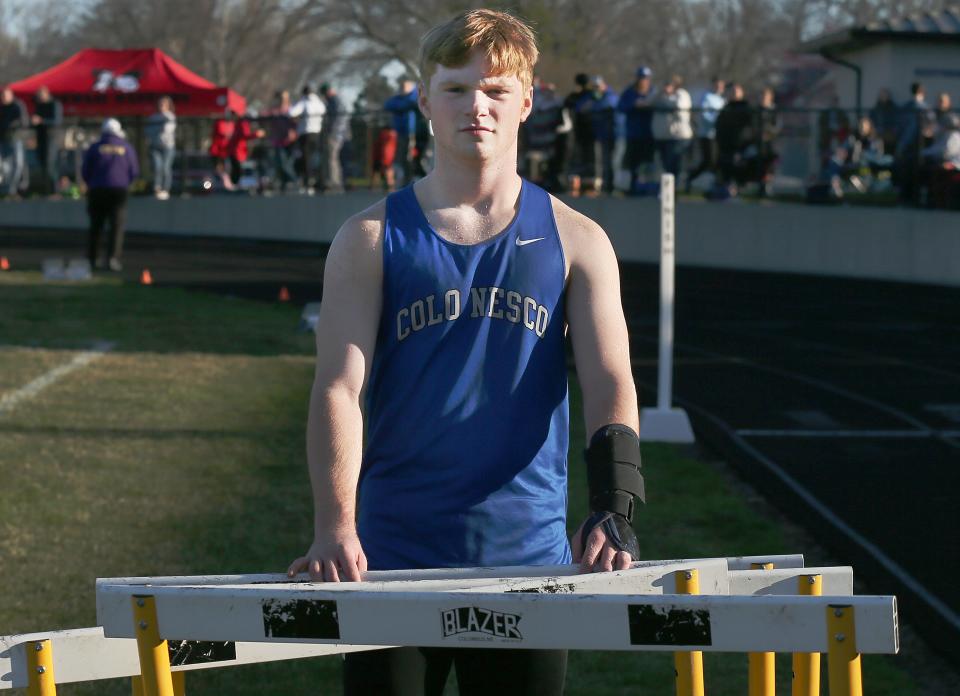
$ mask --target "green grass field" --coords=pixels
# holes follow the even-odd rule
[[[312,372],[312,336],[295,333],[299,308],[99,279],[82,285],[46,284],[32,273],[0,273],[0,398],[103,340],[113,349],[0,416],[0,635],[95,625],[94,582],[96,577],[282,571],[311,541],[311,505],[305,461],[303,431]],[[644,557],[661,558],[803,552],[789,547],[785,531],[746,502],[712,466],[683,456],[670,447],[647,446],[643,449],[649,501],[637,522]],[[194,672],[187,678],[189,694],[340,694],[338,657]],[[673,664],[669,654],[572,653],[566,689],[568,694],[673,694]],[[917,693],[895,659],[866,657],[863,677],[870,696],[906,696]],[[715,694],[746,694],[746,656],[706,655],[707,692]],[[572,379],[571,520],[579,522],[586,509],[579,396]],[[60,687],[61,694],[129,694],[127,680]],[[789,656],[779,656],[779,693],[789,693]]]

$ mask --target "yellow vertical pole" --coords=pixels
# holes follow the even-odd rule
[[[171,674],[167,641],[160,638],[157,620],[155,598],[151,596],[132,596],[135,629],[139,654],[144,696],[175,696]]]
[[[704,685],[702,652],[697,650],[692,652],[675,652],[674,656],[676,679],[676,696],[704,696]],[[678,594],[699,594],[699,584],[698,573],[697,569],[675,571],[676,590]]]
[[[771,652],[748,653],[748,690],[749,696],[775,696],[775,653]],[[773,570],[773,563],[751,563],[751,570]]]
[[[820,696],[820,653],[793,653],[793,669],[792,696]],[[818,574],[802,575],[798,577],[798,594],[805,596],[820,596],[822,592],[822,576]]]
[[[829,605],[827,609],[828,653],[828,669],[830,696],[862,696],[862,680],[860,656],[856,648],[856,641],[854,608],[849,605]]]
[[[173,684],[174,696],[185,696],[185,672],[181,671],[171,672],[171,675]],[[131,688],[132,696],[145,696],[143,682],[141,675],[136,675],[131,678]]]
[[[49,639],[37,641],[31,641],[25,645],[28,674],[28,686],[27,690],[28,696],[55,696],[56,689],[53,665],[52,645]]]

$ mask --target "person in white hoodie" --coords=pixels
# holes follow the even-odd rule
[[[663,171],[678,176],[683,154],[689,146],[693,136],[690,116],[692,104],[691,96],[682,86],[682,78],[675,74],[664,86],[654,105],[655,109],[652,128]]]
[[[289,115],[297,120],[298,142],[301,150],[302,162],[303,192],[313,193],[315,186],[323,187],[323,182],[314,182],[311,175],[312,171],[311,167],[312,161],[320,151],[322,143],[321,134],[324,116],[327,110],[324,102],[318,95],[311,85],[306,85],[302,91],[302,97],[290,108]],[[322,168],[317,168],[316,172],[322,172]]]
[[[716,121],[726,101],[723,95],[725,90],[725,81],[715,76],[711,81],[711,88],[704,92],[699,101],[699,108],[697,116],[697,132],[700,155],[700,160],[697,167],[687,174],[686,192],[690,194],[692,183],[697,177],[706,172],[715,176],[718,162],[718,148],[716,138]]]

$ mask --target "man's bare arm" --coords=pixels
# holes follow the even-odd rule
[[[355,503],[362,453],[363,427],[360,396],[369,373],[376,341],[381,309],[382,276],[381,239],[383,205],[379,204],[347,222],[337,234],[326,260],[323,299],[317,326],[317,356],[315,377],[311,392],[307,429],[307,456],[314,503],[314,541],[307,553],[293,562],[288,571],[292,575],[305,570],[316,580],[358,580],[366,567],[366,559],[357,536],[355,524]]]
[[[639,415],[630,359],[628,331],[621,303],[618,262],[612,246],[603,230],[591,220],[563,206],[566,210],[557,215],[558,224],[563,227],[564,248],[569,264],[567,295],[567,319],[569,324],[578,378],[583,392],[585,425],[588,436],[607,423],[622,423],[638,431]]]
[[[606,234],[596,223],[559,202],[554,202],[554,210],[569,266],[567,286],[567,314],[579,383],[583,394],[584,419],[588,438],[605,425],[620,423],[639,433],[639,411],[629,352],[629,338],[621,301],[617,258]],[[629,555],[612,545],[599,527],[595,527],[581,547],[579,530],[573,537],[574,559],[582,563],[585,570],[608,570],[627,567],[630,561]]]

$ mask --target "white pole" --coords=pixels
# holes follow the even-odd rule
[[[657,399],[657,407],[642,409],[640,434],[641,440],[657,442],[693,443],[695,439],[687,414],[682,409],[672,408],[672,382],[674,330],[675,268],[675,177],[671,174],[662,174],[660,189],[661,209],[660,298],[659,349]]]
[[[675,180],[673,174],[662,174],[660,194],[661,206],[660,298],[659,351],[658,395],[657,408],[663,411],[669,410],[672,403],[672,372],[674,303],[675,247]]]

